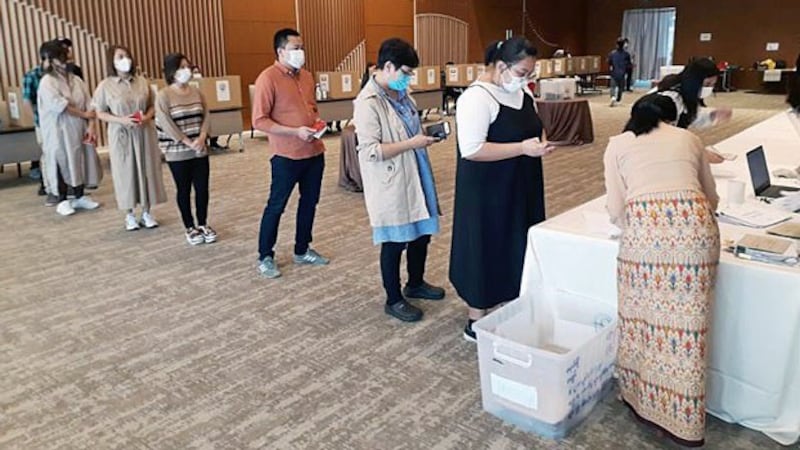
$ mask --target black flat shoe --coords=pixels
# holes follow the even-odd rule
[[[391,305],[385,305],[385,312],[390,315],[404,322],[415,322],[421,320],[423,316],[423,311],[407,302],[405,299]]]
[[[406,285],[403,290],[403,295],[408,298],[416,299],[435,300],[442,300],[445,296],[445,291],[443,288],[431,285],[424,281],[421,285],[413,288]]]

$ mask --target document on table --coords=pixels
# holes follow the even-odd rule
[[[792,218],[791,214],[775,208],[759,204],[752,204],[747,203],[740,205],[731,205],[720,207],[718,213],[720,220],[729,223],[754,228],[763,228],[783,222]]]
[[[764,252],[772,253],[780,255],[786,254],[788,250],[792,247],[793,243],[786,239],[776,238],[767,236],[747,234],[737,242],[737,246]]]
[[[767,230],[767,233],[779,236],[789,237],[795,239],[800,239],[800,222],[792,221],[790,222],[785,222]]]

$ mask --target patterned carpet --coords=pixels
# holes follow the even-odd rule
[[[314,247],[334,260],[325,268],[293,267],[290,262],[297,197],[292,198],[282,224],[277,257],[285,277],[271,281],[259,278],[255,269],[258,225],[269,187],[267,145],[263,139],[247,140],[247,151],[213,155],[210,223],[221,234],[218,243],[192,248],[185,242],[174,198],[174,184],[164,170],[171,201],[153,210],[163,226],[155,230],[123,231],[124,214],[115,209],[110,178],[93,195],[104,207],[65,218],[44,207],[32,181],[17,177],[12,165],[0,177],[0,217],[5,230],[0,239],[0,448],[17,449],[180,449],[184,448],[367,449],[645,449],[672,448],[650,431],[639,426],[611,395],[595,409],[589,419],[563,442],[548,441],[505,424],[481,410],[476,349],[460,337],[466,310],[447,281],[455,154],[454,139],[430,148],[444,214],[443,232],[432,241],[426,279],[449,289],[446,301],[424,303],[425,319],[417,324],[404,324],[383,314],[377,250],[372,244],[362,197],[337,188],[338,136],[326,138],[328,152],[322,199],[318,209]],[[620,131],[629,107],[608,108],[605,95],[591,98],[597,141],[593,145],[562,149],[545,159],[548,212],[552,216],[603,194],[602,152],[608,137]],[[701,135],[710,144],[764,119],[783,107],[781,97],[736,94],[719,95],[711,104],[737,104],[733,122]],[[760,433],[710,419],[706,449],[779,448]]]

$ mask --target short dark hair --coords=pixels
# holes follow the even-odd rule
[[[67,52],[65,48],[57,41],[49,41],[44,43],[40,49],[40,57],[44,60],[52,60],[57,59],[63,62],[66,62],[67,56]],[[46,71],[47,73],[51,73],[55,70],[51,63]]]
[[[528,39],[522,36],[517,36],[496,44],[498,46],[492,57],[491,63],[503,62],[510,66],[528,57],[536,57],[538,52]]]
[[[640,98],[633,106],[631,110],[631,116],[623,131],[631,131],[637,136],[649,133],[654,129],[658,127],[662,121],[673,122],[677,121],[677,109],[674,102],[666,96],[658,93],[653,93]]]
[[[620,49],[622,49],[629,41],[628,39],[623,37],[619,37],[616,42],[617,47]]]
[[[73,47],[73,44],[70,38],[64,37],[60,37],[54,40],[60,45],[64,47]]]
[[[294,29],[288,28],[284,28],[277,31],[274,36],[273,42],[273,46],[277,55],[278,49],[285,47],[288,42],[290,37],[294,36],[299,37],[300,33]]]
[[[107,54],[107,76],[117,76],[117,71],[114,64],[114,57],[117,50],[123,50],[126,54],[131,60],[131,65],[130,74],[136,74],[137,64],[136,66],[136,61],[133,57],[130,51],[127,47],[119,45],[113,45],[109,47]]]
[[[417,53],[411,44],[399,38],[391,38],[382,42],[378,54],[378,62],[377,67],[382,70],[389,61],[399,70],[401,66],[405,65],[411,68],[415,68],[419,66],[419,58]]]
[[[180,53],[171,53],[166,55],[164,59],[164,65],[163,70],[165,79],[167,84],[170,85],[174,83],[175,79],[175,74],[180,67],[183,60],[187,60],[191,64],[189,60],[184,54]]]
[[[39,46],[39,51],[40,61],[44,61],[48,59],[48,54],[50,46],[60,46],[56,41],[52,40],[51,41],[47,41],[41,44],[40,48]]]

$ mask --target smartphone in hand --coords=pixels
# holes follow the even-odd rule
[[[450,126],[448,122],[438,122],[425,127],[425,134],[428,136],[433,137],[440,141],[447,139],[451,131]]]

